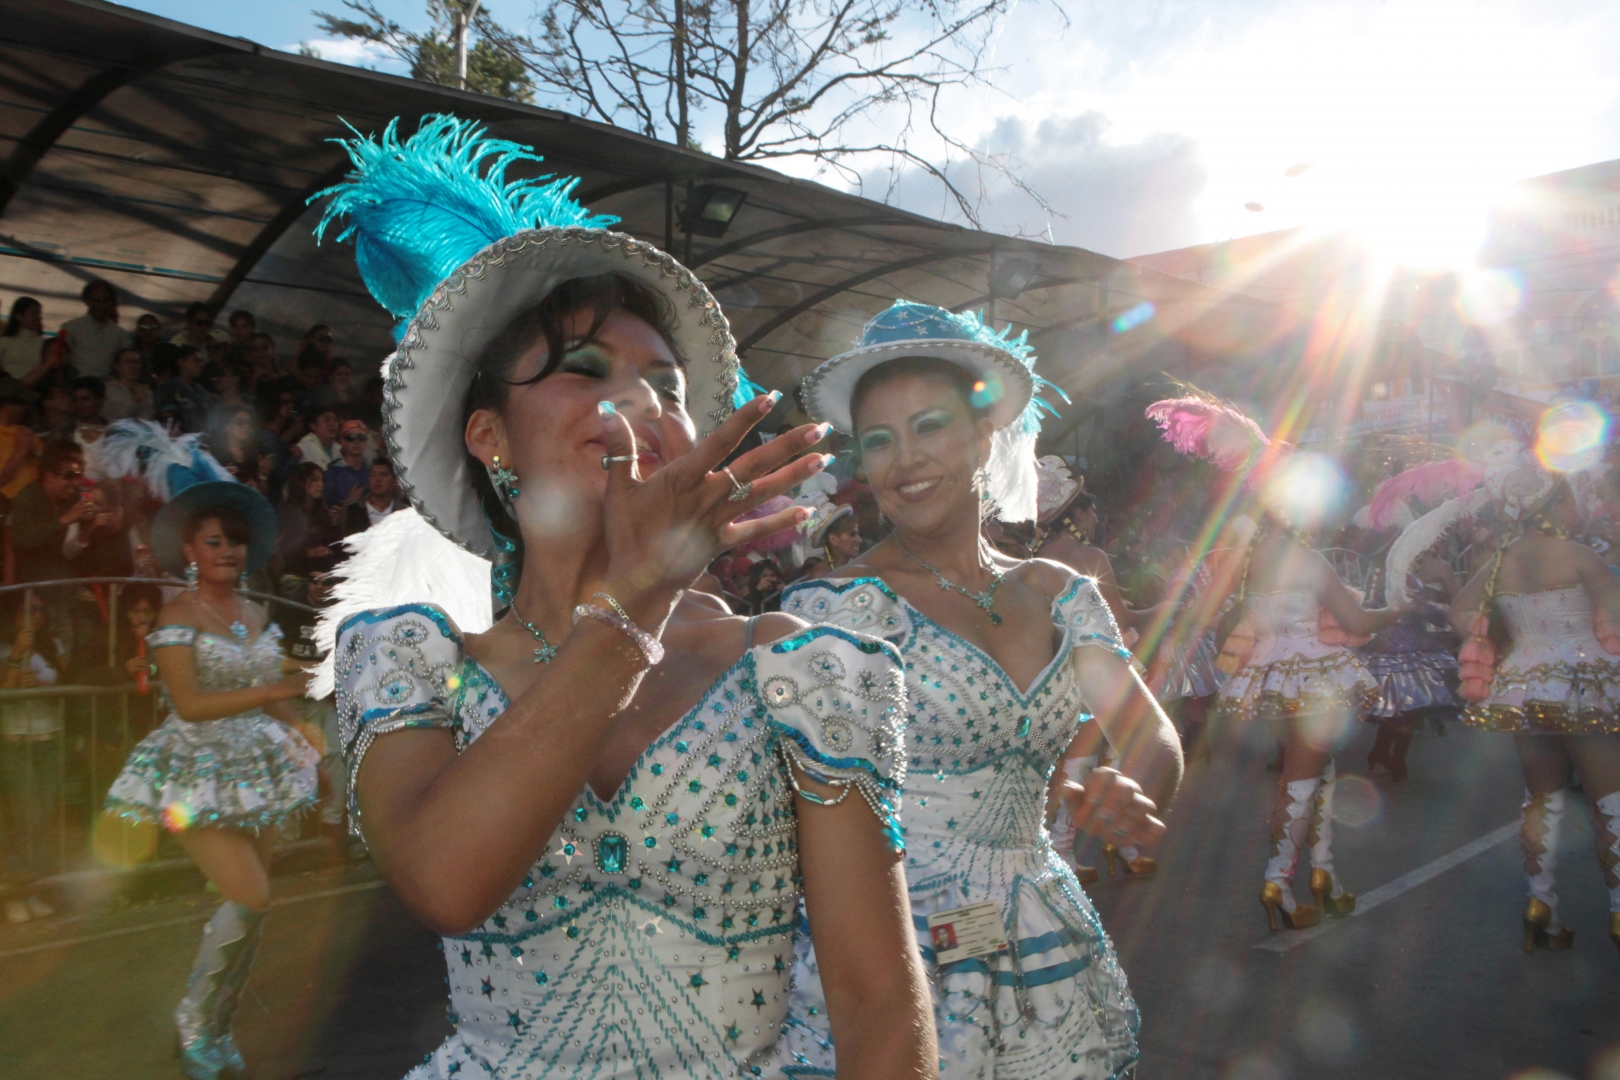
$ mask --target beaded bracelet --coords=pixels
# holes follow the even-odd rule
[[[573,609],[573,621],[576,625],[582,618],[590,617],[604,621],[631,638],[647,659],[649,666],[657,665],[664,657],[665,651],[660,641],[637,626],[624,614],[621,606],[604,592],[594,595],[606,597],[615,610],[611,610],[590,603],[580,604]]]

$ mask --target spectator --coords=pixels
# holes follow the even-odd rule
[[[316,406],[316,396],[326,384],[325,369],[325,361],[319,354],[308,352],[299,357],[294,363],[293,374],[289,382],[296,393],[301,412]]]
[[[293,470],[279,511],[278,550],[287,573],[299,580],[296,591],[303,592],[312,575],[329,571],[336,565],[337,557],[333,547],[342,539],[332,513],[323,500],[324,477],[320,466],[305,461]],[[282,595],[288,595],[283,582]]]
[[[766,559],[757,562],[749,572],[748,584],[742,598],[748,610],[738,614],[758,615],[766,612],[779,610],[780,598],[783,583],[780,569],[775,562]]]
[[[295,370],[307,357],[317,357],[323,379],[332,361],[332,352],[333,336],[330,327],[323,324],[317,324],[309,329],[295,348],[294,365]]]
[[[45,384],[42,390],[39,421],[34,430],[44,439],[72,439],[74,416],[72,391],[68,386],[53,381]]]
[[[385,382],[380,375],[369,377],[364,383],[354,410],[356,416],[365,421],[373,432],[382,432],[382,410]]]
[[[370,435],[362,421],[346,420],[340,425],[339,446],[341,456],[327,465],[325,473],[325,501],[333,507],[346,507],[366,496],[368,488],[368,469],[366,465]]]
[[[13,380],[0,381],[0,515],[8,513],[13,501],[22,490],[37,479],[37,460],[41,446],[39,439],[23,422],[29,406],[39,397]]]
[[[141,373],[144,378],[150,379],[154,376],[153,363],[154,349],[163,344],[161,325],[156,315],[148,313],[140,316],[136,323],[133,346],[138,350],[143,365]]]
[[[243,377],[241,368],[230,361],[217,368],[211,379],[205,379],[205,384],[217,399],[216,408],[223,406],[235,406],[248,407],[248,402],[243,393]]]
[[[370,528],[406,505],[399,491],[397,479],[391,462],[385,458],[376,458],[369,467],[365,498],[351,503],[345,507],[342,532],[345,537]],[[331,483],[329,471],[326,482]]]
[[[273,503],[279,502],[280,494],[290,470],[299,462],[292,449],[304,433],[303,422],[296,411],[293,392],[271,380],[260,385],[257,398],[259,420],[258,439],[261,456],[272,462],[269,491]]]
[[[256,392],[263,385],[276,379],[280,374],[276,356],[274,339],[269,333],[257,332],[252,335],[249,341],[244,365],[248,392]]]
[[[29,296],[21,296],[14,301],[6,325],[0,333],[0,367],[7,375],[31,385],[39,381],[43,357],[43,311],[39,300]]]
[[[208,449],[217,461],[238,480],[263,492],[267,486],[267,481],[273,462],[262,457],[259,450],[255,420],[252,410],[244,404],[218,406],[214,411],[208,435]]]
[[[87,309],[87,314],[68,321],[62,326],[60,336],[66,343],[70,361],[81,375],[107,377],[112,373],[113,360],[118,350],[134,343],[131,334],[118,325],[118,303],[116,291],[110,283],[100,279],[93,279],[81,290],[81,298]]]
[[[6,871],[31,882],[52,865],[50,854],[56,847],[53,834],[62,772],[62,713],[50,702],[39,698],[0,703],[0,786],[4,789],[6,816],[10,826]],[[11,621],[13,632],[7,645],[1,645],[0,689],[20,689],[53,685],[59,680],[49,638],[36,615],[39,598],[26,595],[14,608],[24,613]],[[26,896],[6,902],[7,921],[17,924],[56,913],[33,888],[25,888]]]
[[[209,412],[215,402],[215,397],[199,382],[204,366],[203,354],[195,346],[182,345],[176,358],[176,375],[158,387],[156,398],[156,410],[159,421],[186,434],[205,431]]]
[[[152,420],[155,415],[155,398],[152,389],[142,378],[143,360],[138,347],[131,346],[119,351],[114,361],[114,378],[104,384],[105,397],[102,413],[110,422],[125,419]]]
[[[144,640],[154,627],[163,602],[161,590],[156,584],[142,584],[121,586],[117,595],[118,631],[112,654],[112,664],[107,666],[108,653],[104,640],[97,653],[99,661],[77,669],[74,681],[103,686],[120,686],[135,683],[135,693],[129,700],[132,737],[138,739],[150,731],[155,720],[151,690],[151,660]]]
[[[78,444],[61,439],[47,442],[41,454],[38,479],[21,490],[14,501],[9,517],[17,583],[66,579],[76,576],[73,560],[84,551],[98,524],[98,504],[84,488],[84,461]],[[72,620],[65,594],[58,590],[46,599],[46,620],[61,651],[71,652]]]
[[[352,368],[347,360],[337,359],[332,362],[328,370],[328,383],[315,391],[315,401],[319,404],[327,405],[346,412],[352,412],[357,399],[352,383]]]
[[[227,323],[227,335],[230,353],[229,360],[239,366],[246,367],[252,337],[257,329],[255,315],[244,309],[238,309],[230,314]]]
[[[181,348],[166,341],[157,343],[146,358],[145,376],[148,382],[156,388],[176,375]]]
[[[103,479],[99,460],[100,450],[98,445],[109,423],[104,414],[105,392],[103,379],[92,376],[80,376],[73,384],[73,420],[70,437],[81,447],[84,455],[87,477],[93,480]]]
[[[225,338],[224,333],[213,328],[214,315],[209,306],[201,302],[193,302],[187,306],[182,329],[171,338],[171,343],[177,346],[190,346],[196,348],[200,354],[206,355],[206,346],[210,339]]]
[[[332,407],[310,407],[305,418],[309,431],[295,444],[295,452],[303,462],[315,464],[323,470],[340,457],[337,439],[339,432],[339,416]]]
[[[232,350],[228,339],[223,337],[211,337],[204,347],[206,361],[204,371],[204,384],[211,384],[231,362]]]

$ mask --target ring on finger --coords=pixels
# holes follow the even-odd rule
[[[722,466],[721,470],[731,483],[733,488],[732,492],[727,497],[729,502],[739,502],[744,501],[750,497],[754,486],[752,481],[745,483],[739,481],[728,467]]]
[[[627,454],[625,455],[604,455],[601,459],[602,468],[605,472],[610,469],[612,464],[633,462],[637,460],[636,454]]]

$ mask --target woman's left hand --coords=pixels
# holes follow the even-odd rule
[[[1152,847],[1165,834],[1165,825],[1156,817],[1157,807],[1136,782],[1111,767],[1099,767],[1088,773],[1083,784],[1065,782],[1058,788],[1058,797],[1065,805],[1076,828],[1116,846]]]

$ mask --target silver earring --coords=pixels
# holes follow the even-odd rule
[[[494,454],[490,468],[490,476],[498,494],[502,495],[507,501],[516,500],[520,495],[520,490],[518,486],[518,476],[514,471],[502,466],[500,456]]]
[[[248,573],[245,569],[239,578],[239,590],[245,592],[249,589],[249,577]]]
[[[187,590],[193,593],[197,591],[199,577],[197,563],[193,561],[188,563],[185,572],[185,578]]]

